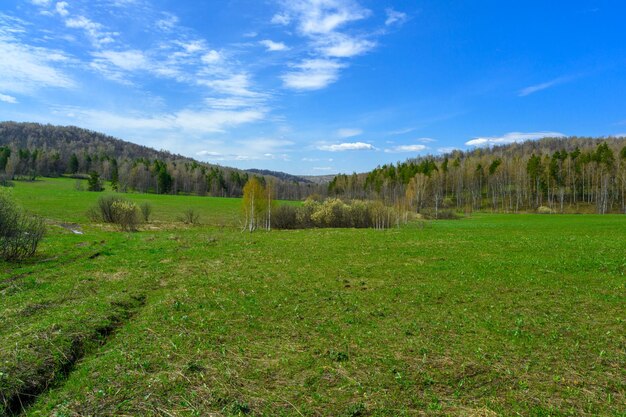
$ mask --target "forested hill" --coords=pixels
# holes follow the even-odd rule
[[[0,122],[0,181],[15,179],[33,179],[39,176],[84,175],[95,173],[105,180],[113,181],[113,186],[119,191],[153,192],[163,194],[191,194],[221,196],[240,196],[244,185],[251,176],[258,175],[262,182],[272,181],[278,198],[287,199],[301,199],[313,193],[325,192],[325,187],[297,177],[275,172],[264,171],[250,172],[203,163],[183,156],[157,150],[118,139],[96,132],[72,126],[57,126],[32,123]]]
[[[176,160],[189,160],[191,159],[165,151],[161,151],[122,140],[97,132],[73,126],[57,126],[32,123],[0,122],[0,146],[10,146],[20,149],[54,149],[59,151],[62,155],[74,153],[79,154],[104,155],[117,158],[140,159],[157,159],[165,161]]]
[[[329,194],[344,198],[375,198],[382,199],[391,204],[405,205],[415,210],[439,210],[443,208],[468,211],[485,209],[504,212],[517,212],[523,210],[536,210],[541,207],[543,211],[566,212],[584,212],[595,211],[600,213],[617,212],[626,213],[626,138],[592,138],[570,137],[566,138],[546,138],[541,140],[491,147],[482,147],[467,151],[456,151],[440,156],[427,156],[393,164],[380,166],[368,173],[336,176],[329,184]]]

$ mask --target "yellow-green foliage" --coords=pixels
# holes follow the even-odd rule
[[[112,203],[111,208],[114,223],[119,226],[122,231],[136,231],[139,223],[139,213],[138,206],[132,202],[124,200],[117,200]]]

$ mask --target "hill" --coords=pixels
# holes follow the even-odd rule
[[[94,172],[105,180],[113,182],[113,187],[119,191],[155,192],[161,194],[189,194],[221,196],[241,196],[243,186],[251,175],[259,175],[263,182],[273,180],[278,198],[300,199],[314,192],[324,191],[326,187],[315,184],[308,180],[280,172],[260,170],[247,171],[209,164],[163,150],[159,151],[89,130],[73,126],[56,126],[31,123],[1,122],[0,127],[0,180],[21,179],[33,179],[39,176],[52,177],[64,175],[83,176]]]

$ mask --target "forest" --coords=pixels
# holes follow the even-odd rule
[[[439,157],[428,156],[399,163],[380,166],[368,173],[336,176],[329,185],[329,195],[350,199],[380,199],[390,205],[407,206],[416,211],[450,209],[468,212],[482,210],[510,213],[542,209],[551,212],[581,212],[594,211],[601,214],[612,212],[626,213],[626,138],[603,138],[599,139],[572,137],[568,138],[549,138],[488,148],[481,148],[465,151],[455,151]]]
[[[272,181],[276,196],[282,199],[299,200],[313,193],[325,192],[325,188],[300,177],[266,171],[256,173],[204,163],[183,156],[138,145],[88,130],[71,126],[64,127],[31,123],[2,122],[0,126],[0,182],[18,179],[32,180],[38,177],[57,177],[63,175],[71,175],[81,179],[94,172],[103,180],[111,181],[113,189],[120,192],[133,192],[164,194],[188,194],[227,197],[241,197],[244,184],[255,174],[262,183]]]

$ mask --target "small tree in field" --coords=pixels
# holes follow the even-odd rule
[[[104,190],[100,176],[97,172],[94,171],[89,174],[88,183],[88,191],[92,191],[99,192]]]
[[[255,230],[259,227],[267,226],[264,215],[267,208],[267,194],[265,188],[257,178],[253,176],[245,185],[243,189],[243,203],[242,207],[244,215],[244,230],[247,229],[251,232]]]

